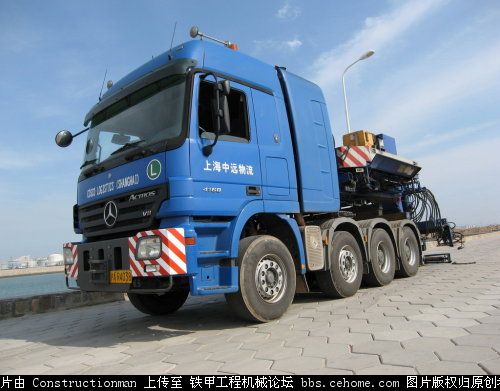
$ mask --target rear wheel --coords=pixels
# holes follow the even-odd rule
[[[361,284],[363,270],[362,253],[356,240],[350,232],[343,231],[339,231],[334,233],[331,241],[329,257],[330,269],[326,271],[317,272],[316,277],[319,287],[327,296],[335,298],[342,298],[352,296],[356,293]]]
[[[377,228],[373,230],[370,245],[370,263],[371,269],[369,274],[365,275],[365,282],[370,285],[375,286],[383,286],[388,284],[394,279],[396,263],[394,246],[388,233],[383,229]]]
[[[295,293],[296,281],[295,266],[291,255],[285,245],[275,237],[264,235],[244,238],[240,241],[238,258],[237,262],[239,267],[239,291],[234,293],[226,294],[226,301],[237,315],[246,320],[261,322],[266,322],[278,318],[284,314],[292,302]]]
[[[413,230],[409,227],[403,227],[399,243],[400,255],[401,263],[401,267],[397,274],[403,277],[410,277],[416,275],[421,261],[421,254],[420,254],[418,241]]]
[[[189,289],[182,289],[169,292],[162,294],[148,294],[128,293],[129,300],[133,304],[135,308],[144,313],[150,315],[165,315],[173,313],[183,306],[189,294]]]

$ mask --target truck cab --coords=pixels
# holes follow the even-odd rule
[[[417,230],[409,220],[400,220],[392,227],[386,220],[368,224],[363,229],[355,220],[340,216],[341,202],[336,153],[324,97],[318,86],[289,72],[285,68],[272,66],[230,48],[203,40],[192,40],[173,48],[143,65],[112,85],[86,116],[84,123],[88,130],[73,216],[75,232],[82,235],[82,242],[64,244],[67,281],[75,279],[79,289],[86,291],[126,292],[134,305],[143,312],[156,315],[169,313],[179,309],[189,295],[225,294],[228,301],[239,315],[252,321],[266,321],[281,316],[290,304],[296,292],[305,292],[316,282],[334,297],[351,296],[359,288],[363,274],[370,275],[370,249],[364,235],[383,226],[391,248],[385,248],[393,277],[399,255],[399,231],[406,227],[414,234],[409,251],[418,265],[419,249]],[[343,247],[332,248],[342,226]],[[333,272],[346,283],[345,289],[333,283]],[[340,263],[330,272],[332,250]],[[64,145],[67,134],[59,134],[57,141]]]

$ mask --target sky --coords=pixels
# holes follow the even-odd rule
[[[342,71],[369,49],[374,50],[376,55],[351,67],[346,76],[351,128],[387,134],[396,137],[399,155],[418,161],[422,167],[421,182],[435,194],[444,216],[460,225],[480,225],[500,223],[499,181],[500,121],[500,2],[493,0],[408,0],[307,1],[285,0],[240,2],[228,1],[140,1],[124,0],[46,1],[0,0],[0,261],[27,254],[41,256],[61,251],[61,243],[79,239],[72,231],[72,206],[76,200],[76,184],[83,153],[83,137],[77,138],[69,148],[61,149],[54,144],[54,135],[59,129],[81,130],[86,112],[97,101],[105,71],[108,79],[116,81],[151,58],[169,49],[175,21],[177,25],[174,46],[189,39],[189,27],[196,25],[207,34],[237,43],[241,51],[256,57],[267,63],[283,65],[289,70],[317,83],[324,91],[337,144],[346,130],[341,81]]]

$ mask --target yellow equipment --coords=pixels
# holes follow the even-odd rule
[[[375,145],[376,137],[375,135],[369,132],[362,130],[357,131],[349,133],[343,135],[343,146],[365,146],[372,147]]]

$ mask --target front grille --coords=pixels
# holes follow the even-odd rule
[[[116,197],[110,198],[80,207],[78,211],[79,226],[84,236],[90,238],[98,236],[107,236],[127,231],[138,231],[145,228],[150,229],[154,226],[153,221],[162,201],[168,198],[167,186],[158,187],[142,189],[138,191],[127,193]],[[117,207],[117,217],[116,222],[112,227],[108,227],[104,220],[104,207],[110,201],[114,201]]]

